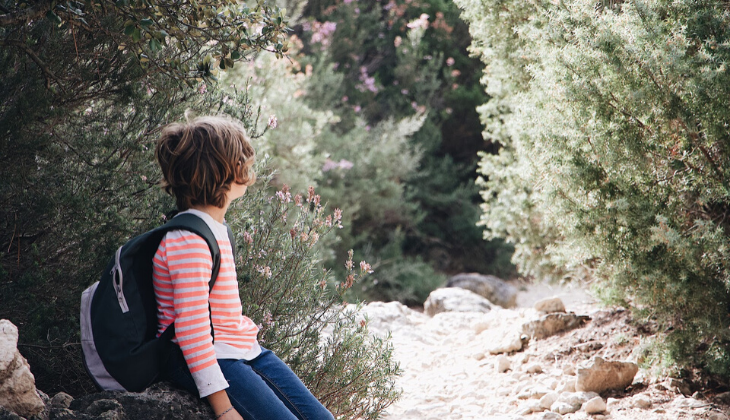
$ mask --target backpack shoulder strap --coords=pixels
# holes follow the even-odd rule
[[[228,224],[225,224],[225,225],[227,229],[228,238],[231,246],[234,263],[235,264],[237,256],[237,248],[235,236],[231,228]]]
[[[176,216],[155,231],[159,231],[161,236],[168,232],[175,230],[188,230],[202,237],[206,242],[210,250],[213,263],[211,277],[209,284],[209,292],[212,291],[220,269],[220,250],[215,236],[206,222],[194,214],[187,213]],[[161,336],[171,339],[174,335],[174,322],[165,330]],[[211,334],[213,334],[212,320],[211,318]],[[230,238],[233,232],[228,228]]]

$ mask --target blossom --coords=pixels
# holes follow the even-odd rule
[[[342,210],[338,208],[337,207],[334,211],[334,220],[336,221],[340,221],[342,218]]]
[[[424,13],[422,14],[421,14],[419,18],[412,21],[407,24],[407,27],[411,29],[421,28],[423,29],[427,29],[429,25],[429,15]]]
[[[455,61],[453,57],[448,57],[446,61],[447,66],[451,66],[455,64]]]
[[[307,202],[311,202],[314,198],[315,194],[315,190],[313,186],[309,186],[308,189],[308,197]]]
[[[276,116],[277,115],[270,115],[268,122],[268,127],[273,129],[277,128],[278,124],[278,120]]]
[[[396,36],[394,40],[394,45],[396,48],[400,46],[402,43],[402,37],[400,36]]]
[[[301,194],[296,194],[294,198],[294,203],[295,201],[296,206],[301,207],[302,205],[302,198]]]
[[[331,227],[332,225],[332,216],[330,215],[328,215],[325,220],[325,226],[327,227]]]
[[[364,261],[362,261],[361,260],[360,265],[361,272],[373,273],[373,271],[371,265]]]
[[[250,232],[244,232],[243,235],[244,242],[245,242],[250,245],[253,243],[253,238],[251,234],[248,233]]]
[[[199,88],[198,87],[198,92],[201,94],[203,94],[207,92],[207,85],[204,83],[203,82]]]

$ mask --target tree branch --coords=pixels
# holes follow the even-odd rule
[[[50,4],[44,1],[31,7],[20,10],[13,13],[7,13],[0,16],[0,27],[17,26],[25,23],[29,21],[43,16],[49,9]]]
[[[52,79],[56,81],[63,91],[63,85],[60,80],[41,59],[37,56],[33,50],[21,41],[9,40],[3,40],[5,41],[0,41],[0,45],[7,46],[12,46],[16,47],[20,49],[28,55],[38,66],[41,70],[47,77]]]

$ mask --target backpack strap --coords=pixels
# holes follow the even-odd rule
[[[220,269],[220,250],[215,236],[206,222],[194,214],[186,213],[174,217],[164,225],[156,229],[163,234],[175,230],[188,230],[202,237],[206,242],[210,250],[213,263],[211,278],[209,282],[209,293],[212,291]],[[171,340],[174,336],[174,321],[159,337]],[[211,335],[215,341],[214,332],[211,316]],[[232,236],[232,231],[228,228],[229,239]],[[209,312],[211,311],[209,302]]]

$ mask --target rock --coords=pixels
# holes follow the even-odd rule
[[[605,412],[607,407],[606,402],[599,396],[591,399],[583,404],[582,410],[589,414],[596,414]]]
[[[718,403],[723,404],[730,405],[730,392],[725,392],[719,394],[714,397],[715,402]]]
[[[632,406],[637,407],[635,408],[646,409],[644,410],[651,408],[652,404],[651,400],[645,395],[641,395],[641,394],[633,397],[631,401]]]
[[[516,306],[516,300],[518,291],[515,287],[504,281],[492,275],[483,275],[475,273],[462,273],[451,277],[447,283],[446,287],[455,288],[460,288],[469,290],[485,298],[491,302],[504,308],[511,308]]]
[[[620,400],[615,398],[608,398],[607,401],[607,408],[609,409],[613,409],[619,407],[620,403]]]
[[[498,356],[495,362],[495,368],[498,373],[503,373],[510,369],[511,367],[511,362],[508,356],[501,355],[499,356]]]
[[[167,383],[162,382],[155,385],[140,393],[101,392],[80,397],[71,401],[69,408],[51,407],[49,420],[117,420],[150,419],[203,420],[209,420],[214,417],[209,405],[186,391],[176,389]]]
[[[543,412],[535,419],[539,420],[562,420],[563,416],[556,412]]]
[[[576,412],[578,411],[580,407],[577,408],[567,403],[563,402],[555,402],[551,407],[551,411],[558,413],[562,415]]]
[[[432,291],[424,304],[424,310],[427,315],[432,316],[444,312],[478,312],[485,313],[490,311],[492,306],[488,300],[479,295],[468,290],[457,288],[443,288]]]
[[[557,401],[560,395],[558,392],[552,392],[545,394],[540,400],[540,404],[542,408],[548,409]]]
[[[680,379],[672,378],[669,381],[669,388],[677,391],[685,396],[688,396],[692,394],[690,386],[686,381]]]
[[[501,336],[498,340],[487,347],[487,351],[491,354],[511,353],[522,350],[527,341],[524,339],[523,335],[517,332],[507,332]]]
[[[562,389],[560,390],[563,392],[575,392],[576,390],[576,385],[577,379],[573,378],[568,378],[570,379],[567,379]]]
[[[728,420],[729,418],[728,416],[722,413],[714,412],[710,412],[708,415],[708,420]]]
[[[63,392],[59,392],[51,399],[49,403],[52,408],[68,408],[73,400],[73,397],[68,394]]]
[[[567,366],[563,367],[563,373],[566,375],[572,376],[576,375],[576,370],[574,366],[572,365],[565,365]]]
[[[40,413],[46,408],[36,390],[34,377],[26,360],[17,350],[18,332],[17,327],[7,320],[0,320],[0,406],[23,417],[30,417]]]
[[[540,300],[534,304],[534,309],[541,312],[548,313],[566,312],[565,306],[561,299],[557,297],[553,297]]]
[[[608,363],[599,357],[594,357],[592,367],[578,369],[578,376],[576,384],[576,390],[581,391],[602,392],[608,390],[622,390],[631,385],[635,376],[638,371],[638,366],[634,363],[613,361]]]
[[[523,333],[534,339],[543,339],[561,332],[577,328],[583,325],[587,321],[591,318],[587,316],[580,316],[573,313],[550,313],[536,320],[523,324],[522,329]]]
[[[541,365],[537,363],[533,363],[529,365],[528,365],[526,369],[526,372],[529,373],[542,373],[543,371],[543,369]]]

